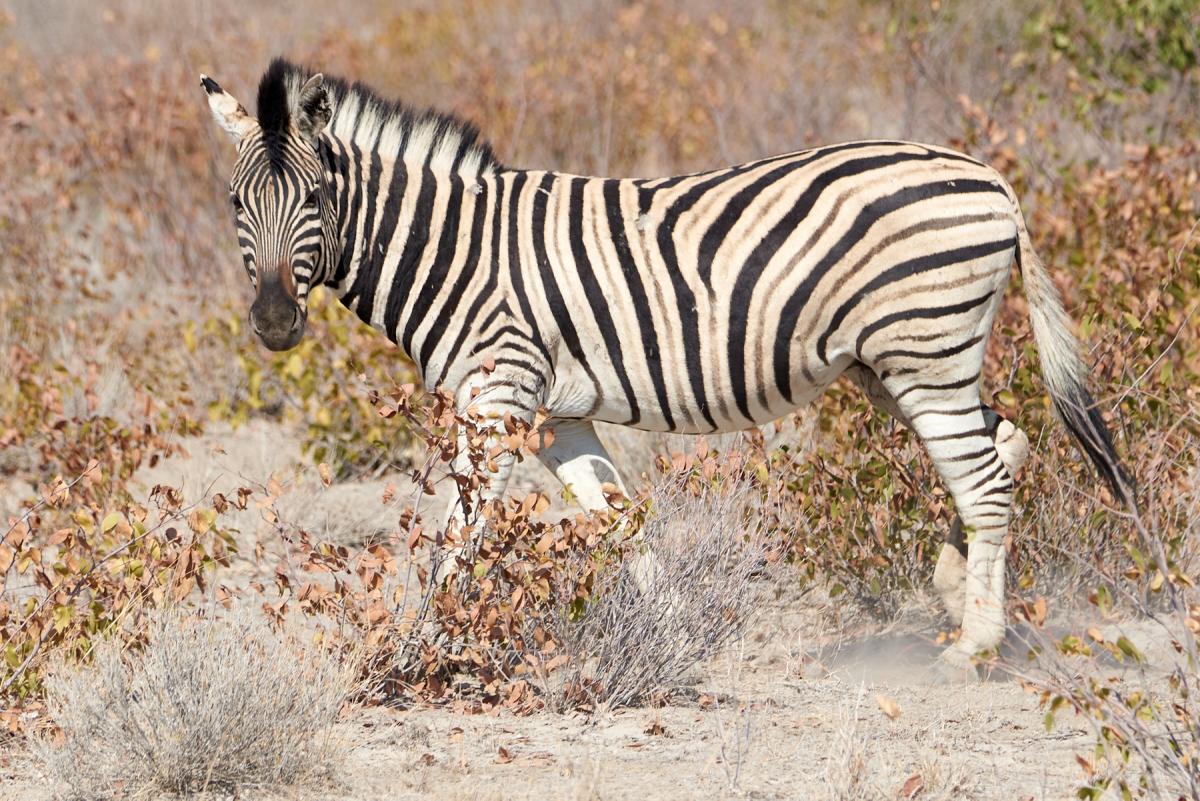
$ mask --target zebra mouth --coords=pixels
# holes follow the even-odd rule
[[[270,304],[255,303],[250,310],[249,321],[254,332],[268,349],[276,352],[289,350],[297,345],[303,337],[306,321],[306,313],[296,302],[289,300]]]
[[[301,314],[295,327],[282,333],[269,331],[263,331],[256,329],[256,333],[264,345],[271,351],[278,352],[289,350],[297,345],[303,337],[304,329],[304,316]]]

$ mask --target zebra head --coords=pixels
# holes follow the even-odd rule
[[[257,119],[211,78],[200,76],[215,121],[234,140],[239,153],[229,186],[242,255],[256,295],[249,313],[250,325],[267,348],[276,351],[291,349],[300,341],[305,327],[309,289],[322,281],[327,270],[335,224],[319,152],[319,137],[332,115],[331,100],[321,74],[315,74],[301,85],[288,86],[289,78],[282,70],[270,69],[259,85]]]

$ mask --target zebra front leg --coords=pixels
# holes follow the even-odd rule
[[[450,467],[455,477],[467,483],[466,487],[459,486],[456,495],[451,499],[443,520],[444,546],[434,553],[431,566],[432,584],[439,584],[454,571],[457,563],[474,551],[472,544],[461,539],[468,523],[474,525],[474,536],[484,536],[480,510],[485,503],[503,497],[515,462],[513,453],[503,453],[492,460],[495,468],[486,472],[479,483],[473,486],[471,479],[476,470],[469,457],[467,433],[461,432],[458,439],[458,454]],[[494,435],[498,443],[502,428],[496,424],[488,429],[489,436]]]
[[[472,461],[468,430],[460,430],[458,436],[458,451],[450,469],[458,484],[457,493],[450,501],[443,520],[443,532],[462,538],[463,528],[469,524],[474,526],[474,538],[486,534],[479,511],[489,501],[503,498],[517,455],[505,449],[489,460],[482,472]],[[509,415],[527,422],[533,419],[537,397],[535,392],[526,388],[521,376],[507,376],[480,372],[456,393],[456,405],[488,439],[483,448],[486,455],[499,442],[504,432],[504,417]],[[431,566],[431,582],[438,585],[451,573],[458,562],[472,553],[471,543],[459,540],[451,542],[434,554]]]

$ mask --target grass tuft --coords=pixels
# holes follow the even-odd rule
[[[763,569],[766,553],[756,506],[759,500],[750,483],[730,478],[724,484],[705,486],[696,491],[665,480],[651,493],[651,515],[642,529],[640,547],[616,568],[601,575],[592,601],[577,621],[562,620],[561,634],[570,659],[557,702],[562,707],[581,701],[597,707],[617,708],[646,701],[683,683],[689,672],[742,634],[753,610],[755,587],[752,578]]]
[[[116,789],[128,797],[154,797],[163,793],[236,792],[238,788],[321,783],[329,779],[344,752],[331,730],[350,688],[348,671],[325,656],[271,632],[264,623],[238,616],[231,620],[164,615],[151,625],[149,645],[141,652],[129,652],[110,642],[100,645],[90,666],[61,666],[48,682],[47,709],[62,735],[35,741],[35,752],[60,799],[109,798]]]

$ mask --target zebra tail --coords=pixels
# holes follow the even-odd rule
[[[1032,246],[1022,215],[1017,211],[1018,241],[1017,265],[1022,274],[1031,315],[1032,328],[1037,345],[1043,377],[1058,415],[1118,499],[1131,511],[1137,512],[1135,480],[1121,463],[1110,434],[1087,387],[1087,369],[1080,355],[1079,344],[1072,332],[1071,322],[1063,306],[1056,287]]]

